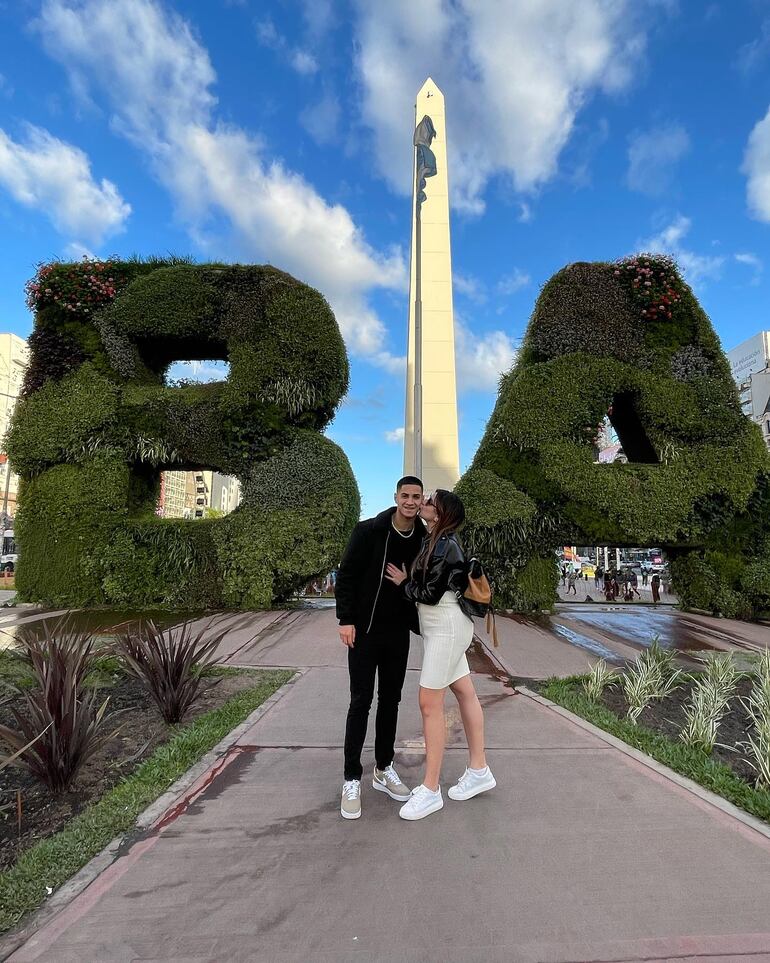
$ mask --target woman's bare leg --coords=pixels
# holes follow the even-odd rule
[[[483,711],[479,701],[470,675],[466,675],[449,686],[457,699],[468,744],[470,759],[470,768],[481,769],[487,767],[484,743],[484,726]]]
[[[423,782],[426,787],[434,792],[438,789],[441,767],[445,745],[445,731],[444,698],[446,689],[430,689],[420,686],[419,691],[419,703],[423,721],[426,750],[426,761],[425,776]]]

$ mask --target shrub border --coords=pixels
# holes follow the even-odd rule
[[[756,789],[739,777],[727,766],[686,745],[677,743],[645,727],[633,724],[619,717],[605,706],[592,703],[578,688],[586,675],[546,679],[539,694],[523,686],[517,686],[517,691],[565,716],[578,725],[712,805],[770,839],[770,792]]]
[[[254,686],[237,693],[220,706],[182,726],[128,777],[75,817],[62,830],[24,851],[14,866],[0,874],[0,959],[5,959],[67,905],[113,862],[131,832],[149,828],[227,753],[240,736],[270,709],[302,673],[295,670],[255,668],[251,671],[258,673],[259,679]],[[78,854],[68,862],[62,859],[62,851],[74,843],[78,846]],[[57,890],[45,903],[47,886]],[[25,887],[20,897],[16,891],[20,885]],[[40,906],[33,916],[24,918]],[[213,732],[205,731],[213,724]]]

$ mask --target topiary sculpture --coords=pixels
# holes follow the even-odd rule
[[[740,615],[756,611],[767,586],[762,570],[752,562],[761,533],[770,534],[766,480],[770,464],[758,427],[743,415],[729,367],[710,321],[669,257],[641,255],[613,263],[578,263],[567,266],[546,283],[537,302],[514,368],[502,380],[498,401],[474,460],[457,489],[468,505],[470,547],[485,556],[494,574],[501,604],[520,609],[548,607],[556,598],[556,544],[664,547],[670,560],[675,587],[684,603]],[[608,414],[629,463],[597,464],[595,441],[599,426]],[[719,546],[730,553],[733,563],[719,571],[714,554]]]
[[[359,494],[348,461],[340,449],[321,434],[347,389],[349,363],[333,313],[321,294],[273,267],[155,261],[90,261],[42,266],[28,288],[29,303],[36,311],[30,366],[8,439],[9,457],[24,481],[16,528],[20,551],[16,585],[23,599],[67,606],[87,604],[264,607],[334,566],[359,513]],[[240,478],[244,495],[240,508],[224,519],[193,521],[158,518],[155,513],[162,470],[211,469]],[[172,361],[218,359],[230,362],[227,379],[213,384],[167,384],[166,373]]]

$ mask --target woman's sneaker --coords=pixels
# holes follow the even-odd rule
[[[469,799],[496,786],[496,781],[488,766],[483,770],[474,770],[467,768],[456,784],[448,790],[448,794],[451,799],[460,801]]]
[[[361,815],[361,784],[360,780],[346,780],[343,784],[341,798],[341,814],[344,819],[358,819]]]
[[[435,793],[422,784],[413,790],[408,801],[399,811],[399,816],[404,819],[415,820],[421,819],[443,808],[443,800],[440,787]]]
[[[376,767],[374,768],[372,785],[374,789],[388,794],[391,798],[401,802],[405,802],[410,798],[411,792],[401,781],[397,773],[392,764],[381,770]]]

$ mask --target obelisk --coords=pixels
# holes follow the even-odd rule
[[[412,238],[411,253],[406,405],[404,447],[404,474],[420,473],[426,490],[453,489],[459,478],[459,454],[449,213],[445,110],[444,95],[429,77],[416,96],[415,126],[426,116],[431,119],[436,133],[431,145],[436,161],[436,174],[427,182],[424,199],[418,212],[416,160],[413,174]],[[415,424],[415,384],[422,399],[422,418]],[[421,352],[416,350],[416,326],[420,329]],[[416,449],[415,437],[420,435],[421,420],[421,452]]]

